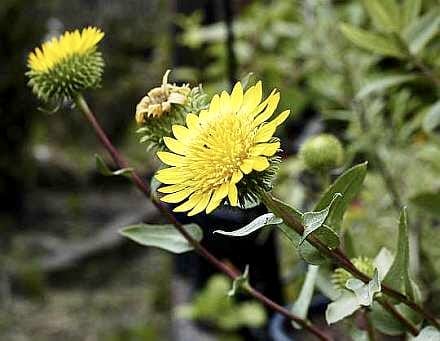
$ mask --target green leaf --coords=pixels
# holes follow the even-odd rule
[[[382,77],[378,79],[369,82],[360,89],[356,95],[356,99],[361,100],[373,93],[382,92],[387,89],[391,87],[399,85],[413,80],[418,78],[416,75],[408,74],[406,75],[395,75]]]
[[[298,252],[301,258],[305,261],[310,264],[319,265],[325,263],[326,259],[317,249],[306,240],[299,247],[299,243],[301,236],[283,223],[276,225],[283,233],[292,243],[294,247]]]
[[[238,277],[234,280],[232,284],[232,288],[229,290],[228,295],[230,297],[234,296],[239,292],[244,292],[247,287],[248,289],[249,285],[249,265],[246,265],[244,272]]]
[[[412,24],[414,21],[419,15],[421,7],[421,4],[422,0],[404,0],[403,5],[403,20],[402,24],[406,27]]]
[[[356,296],[353,292],[344,290],[341,296],[335,301],[328,305],[325,314],[327,323],[332,324],[341,320],[346,317],[350,316],[357,310],[361,307],[358,302],[358,300]]]
[[[410,53],[417,54],[429,43],[429,41],[433,38],[439,33],[440,21],[440,11],[436,8],[431,10],[427,13],[421,17],[410,26],[405,34],[405,38],[409,46]]]
[[[367,162],[364,162],[349,169],[336,179],[334,183],[328,188],[319,201],[315,208],[315,211],[321,210],[328,206],[336,193],[342,193],[342,198],[336,202],[326,221],[326,224],[338,231],[340,230],[340,226],[342,222],[343,216],[349,204],[357,195],[359,193],[367,172]]]
[[[440,331],[434,327],[432,326],[427,326],[421,330],[418,336],[413,338],[412,336],[409,341],[436,341],[440,340]]]
[[[409,245],[408,236],[407,215],[406,208],[403,208],[400,215],[399,229],[396,255],[390,268],[382,282],[390,287],[407,295],[413,299],[414,297],[414,293],[411,281],[409,275]]]
[[[339,193],[335,193],[331,201],[327,207],[319,211],[307,212],[303,214],[303,218],[304,232],[302,237],[300,241],[300,245],[302,244],[309,234],[320,228],[323,225],[336,202],[342,198],[342,195]]]
[[[241,228],[234,231],[215,230],[213,233],[216,233],[229,236],[239,237],[246,236],[266,226],[271,225],[279,224],[283,222],[280,218],[276,217],[273,213],[267,213],[260,216],[255,219],[251,222],[245,226]]]
[[[110,170],[105,162],[102,157],[97,154],[95,154],[95,158],[97,170],[103,175],[106,176],[117,176],[121,175],[125,176],[130,177],[132,172],[134,171],[133,168],[125,168],[114,171]]]
[[[372,322],[375,327],[381,332],[387,335],[400,335],[406,333],[406,326],[404,325],[386,310],[377,302],[374,302],[372,306],[371,315]],[[397,311],[405,317],[411,321],[416,324],[420,323],[420,316],[407,306],[402,303],[394,306]]]
[[[125,227],[119,231],[120,234],[142,245],[156,247],[178,254],[193,250],[193,248],[183,236],[178,231],[173,225],[161,225],[139,224]],[[184,225],[185,230],[197,241],[201,241],[203,236],[202,228],[195,224]]]
[[[356,278],[350,278],[345,285],[347,289],[351,290],[355,295],[358,301],[359,305],[364,306],[371,306],[375,294],[381,292],[381,284],[379,278],[378,270],[376,268],[372,279],[366,284],[358,279]]]
[[[429,192],[422,192],[415,195],[410,198],[411,202],[420,208],[433,215],[440,217],[440,190]]]
[[[403,58],[405,55],[405,51],[403,51],[400,45],[393,37],[383,35],[374,33],[346,24],[341,24],[340,29],[343,35],[354,44],[371,52],[379,54],[385,56],[389,56],[399,58]]]
[[[364,0],[363,4],[367,11],[374,25],[380,30],[388,32],[395,31],[393,32],[398,32],[400,25],[400,12],[397,3],[393,0]]]
[[[440,101],[438,101],[432,105],[427,111],[424,118],[423,123],[423,128],[425,132],[430,133],[434,131],[439,125],[440,127]]]
[[[301,318],[306,319],[308,310],[313,296],[316,281],[319,269],[319,267],[315,265],[309,265],[304,282],[299,295],[297,299],[291,308],[291,312],[297,316]],[[292,321],[292,325],[296,328],[301,330],[301,327]]]

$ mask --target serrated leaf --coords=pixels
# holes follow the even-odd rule
[[[327,219],[326,224],[338,231],[339,231],[343,216],[349,204],[357,195],[360,191],[367,172],[367,162],[359,164],[349,169],[336,179],[334,183],[325,191],[314,210],[316,211],[321,210],[327,207],[336,193],[342,193],[342,198],[336,203],[334,208]]]
[[[344,290],[342,294],[337,300],[333,302],[328,305],[325,314],[327,323],[332,324],[341,320],[346,317],[350,316],[357,310],[361,307],[358,302],[358,300],[353,292]]]
[[[292,307],[291,310],[292,313],[301,318],[306,319],[308,311],[313,295],[316,281],[319,269],[319,267],[315,265],[308,265],[306,276],[302,287],[299,295]],[[302,327],[292,321],[292,325],[298,329]]]
[[[440,331],[434,327],[432,326],[427,326],[421,330],[418,336],[410,338],[410,341],[436,341],[440,340]]]
[[[433,215],[440,217],[440,190],[429,192],[422,192],[415,195],[410,198],[411,203],[415,204],[416,206]]]
[[[233,281],[232,286],[228,293],[228,296],[231,297],[235,295],[239,292],[244,291],[242,290],[247,288],[245,287],[249,287],[249,265],[246,265],[244,272],[238,277]]]
[[[156,247],[178,254],[193,250],[193,247],[189,243],[178,231],[173,225],[161,225],[139,224],[125,227],[119,231],[120,234],[142,245]],[[201,241],[203,237],[202,229],[197,224],[188,224],[184,226],[185,230],[197,241]]]
[[[309,235],[313,232],[321,227],[325,222],[329,214],[337,201],[341,199],[342,195],[339,193],[335,193],[331,201],[327,207],[319,211],[307,212],[303,214],[303,218],[304,232],[302,237],[300,241],[300,246],[307,237]]]
[[[108,167],[104,160],[103,161],[102,157],[97,154],[95,154],[95,158],[97,170],[99,171],[99,173],[105,176],[117,176],[121,175],[125,176],[130,177],[131,173],[134,171],[133,168],[123,168],[115,171],[111,171]]]
[[[406,26],[411,25],[418,16],[420,12],[421,6],[421,0],[404,0],[403,5],[403,20],[402,24],[406,27]]]
[[[421,17],[410,26],[405,33],[405,38],[408,44],[410,52],[414,54],[418,54],[429,42],[433,38],[438,34],[440,26],[440,11],[436,8],[431,10],[427,13]]]
[[[408,236],[407,215],[406,208],[403,208],[400,215],[397,247],[395,256],[392,264],[389,270],[383,280],[383,283],[388,285],[390,287],[407,295],[411,298],[414,298],[414,293],[411,281],[409,275],[409,243]]]
[[[245,226],[241,228],[234,231],[215,230],[213,233],[216,233],[229,236],[238,237],[246,236],[266,226],[278,224],[282,223],[283,221],[272,213],[267,213],[260,216],[255,219],[251,222]]]
[[[348,24],[341,24],[340,29],[343,35],[354,44],[359,47],[363,48],[371,52],[379,54],[385,56],[389,56],[399,58],[403,58],[405,54],[401,47],[394,38],[380,34],[370,32],[353,26]]]
[[[413,80],[418,78],[416,75],[409,74],[405,75],[395,75],[382,77],[378,79],[369,82],[360,89],[356,96],[357,100],[361,100],[373,93],[381,92],[391,87],[399,85]]]
[[[393,0],[364,0],[363,3],[374,25],[380,30],[388,32],[394,31],[397,32],[400,26],[400,13],[397,3]]]
[[[381,284],[379,278],[378,271],[379,270],[375,269],[373,277],[368,283],[365,283],[356,278],[350,278],[346,283],[345,287],[350,290],[354,293],[358,301],[359,305],[364,306],[371,306],[375,294],[381,291]]]
[[[423,128],[425,132],[430,133],[434,131],[439,125],[440,127],[440,101],[438,101],[430,107],[427,111],[424,117],[423,122]]]

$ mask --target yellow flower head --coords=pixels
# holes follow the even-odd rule
[[[171,204],[185,201],[173,210],[177,212],[189,211],[188,215],[195,215],[205,210],[209,214],[227,198],[231,206],[238,206],[239,197],[245,197],[249,191],[265,188],[265,173],[270,173],[271,163],[280,147],[280,143],[273,135],[277,127],[286,120],[290,112],[288,109],[271,121],[267,122],[272,116],[279,102],[280,94],[275,90],[262,102],[262,85],[260,81],[243,93],[242,85],[239,81],[234,87],[231,95],[224,91],[220,94],[213,97],[208,108],[197,114],[187,114],[186,119],[186,126],[174,125],[172,129],[175,138],[165,137],[164,141],[170,152],[157,152],[159,159],[171,167],[159,170],[155,177],[167,186],[159,188],[160,192],[168,194],[160,199]]]
[[[79,30],[72,32],[66,31],[61,37],[57,38],[55,37],[48,41],[42,44],[41,48],[37,47],[34,52],[30,52],[28,59],[28,67],[35,72],[46,72],[54,68],[57,64],[74,55],[84,55],[95,49],[97,44],[104,37],[104,33],[100,29],[93,27],[83,28],[81,34]]]
[[[98,87],[100,83],[104,64],[101,54],[98,52],[96,47],[99,41],[104,37],[104,33],[100,29],[93,27],[88,27],[81,31],[65,32],[61,37],[52,39],[44,43],[28,55],[28,69],[29,85],[37,96],[44,101],[54,100],[59,101],[72,98],[75,94],[84,90]]]

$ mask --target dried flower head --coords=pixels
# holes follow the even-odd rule
[[[227,198],[231,206],[237,206],[240,199],[255,195],[260,189],[269,190],[278,159],[275,155],[280,147],[279,139],[272,137],[277,127],[285,121],[289,114],[289,110],[284,111],[271,121],[267,122],[272,116],[279,102],[280,94],[275,90],[262,102],[262,85],[260,81],[244,93],[241,83],[237,82],[231,94],[224,91],[212,98],[208,109],[201,110],[199,114],[187,114],[186,125],[173,125],[172,130],[175,138],[165,137],[164,141],[170,152],[158,152],[157,154],[161,161],[171,167],[159,170],[155,177],[167,186],[159,188],[160,193],[168,193],[160,200],[170,203],[184,202],[173,210],[177,212],[189,211],[188,215],[194,215],[205,210],[209,214]]]
[[[151,89],[147,94],[139,103],[136,108],[136,113],[135,117],[138,124],[141,125],[145,124],[147,120],[157,118],[171,111],[171,105],[173,104],[184,105],[190,92],[190,89],[188,85],[178,86],[168,83],[168,77],[171,70],[167,70],[163,77],[162,86]]]
[[[96,47],[99,42],[104,37],[104,33],[100,29],[93,27],[87,27],[81,31],[66,32],[61,36],[57,38],[53,38],[46,42],[29,54],[27,75],[30,79],[28,84],[36,95],[42,100],[47,102],[51,99],[57,101],[72,98],[75,94],[84,90],[98,87],[100,83],[104,64],[101,54]]]

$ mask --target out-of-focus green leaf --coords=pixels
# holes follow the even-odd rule
[[[363,4],[367,11],[374,25],[380,30],[388,32],[395,31],[393,32],[398,32],[400,25],[400,13],[399,8],[395,0],[364,0]]]
[[[420,12],[422,0],[404,0],[403,5],[403,19],[402,26],[407,26],[412,24],[413,22],[418,16]]]
[[[341,320],[346,317],[352,315],[356,310],[360,308],[357,297],[354,293],[350,291],[344,290],[343,294],[335,301],[328,305],[325,314],[327,323],[332,324]]]
[[[232,231],[216,230],[212,233],[216,233],[229,236],[238,237],[246,236],[264,227],[269,225],[273,225],[282,223],[282,219],[278,218],[272,213],[267,213],[260,216],[255,219],[251,222],[245,226],[239,229]]]
[[[303,218],[304,232],[302,237],[299,244],[302,244],[309,234],[320,228],[323,225],[332,209],[333,209],[336,202],[342,198],[342,194],[338,193],[335,193],[331,201],[328,206],[323,209],[319,211],[307,212],[303,214]]]
[[[440,11],[438,8],[434,8],[421,17],[411,25],[405,33],[405,37],[408,44],[410,52],[414,54],[418,54],[434,36],[438,35],[440,26]]]
[[[440,340],[440,331],[434,327],[432,326],[427,326],[421,330],[418,336],[414,337],[410,337],[409,341],[436,341]]]
[[[424,117],[423,124],[423,128],[425,132],[430,133],[439,126],[440,126],[440,101],[438,101],[430,107],[427,111]]]
[[[161,225],[139,224],[125,227],[119,231],[120,234],[142,245],[156,247],[178,254],[193,250],[193,247],[188,242],[177,230],[173,225]],[[200,241],[203,237],[202,229],[197,224],[188,224],[183,227],[195,240]]]
[[[373,302],[371,316],[372,322],[376,329],[383,333],[387,335],[400,335],[406,333],[406,327],[398,320],[386,310],[377,302]],[[402,303],[394,306],[402,315],[411,321],[416,324],[420,322],[420,316],[416,313],[410,308]]]
[[[408,74],[406,75],[395,75],[382,77],[378,79],[369,82],[362,87],[357,94],[356,97],[359,101],[363,99],[372,93],[381,92],[391,87],[399,85],[413,80],[418,78],[416,75]]]
[[[422,192],[417,194],[410,198],[410,201],[417,206],[430,213],[436,216],[440,217],[440,190],[436,191],[428,192]]]
[[[133,169],[131,168],[125,168],[114,171],[110,170],[105,162],[100,155],[96,154],[95,155],[96,165],[97,169],[102,175],[107,176],[117,176],[121,175],[129,177],[133,171]]]
[[[339,231],[343,216],[350,202],[356,197],[360,190],[367,172],[367,162],[359,164],[349,169],[336,179],[334,183],[327,189],[319,201],[315,208],[315,211],[321,210],[328,206],[336,193],[342,193],[342,198],[336,202],[326,221],[326,224],[338,231]]]
[[[400,45],[392,37],[370,32],[356,27],[348,24],[341,24],[340,29],[343,35],[354,44],[359,47],[363,48],[371,52],[379,54],[385,56],[389,56],[399,58],[403,58],[405,54]]]
[[[403,208],[400,215],[398,239],[396,253],[392,264],[389,270],[383,280],[383,283],[388,285],[390,287],[407,295],[411,298],[414,298],[414,293],[411,281],[409,275],[409,245],[408,236],[407,215],[406,208]]]
[[[365,283],[356,278],[350,278],[347,282],[345,286],[354,293],[358,300],[359,305],[365,306],[369,306],[372,304],[375,294],[381,291],[381,286],[377,269],[376,268],[373,277],[369,282],[365,284]]]
[[[291,312],[297,316],[306,319],[311,300],[313,296],[315,285],[319,269],[319,267],[315,265],[308,265],[308,268],[304,282],[299,295],[297,299],[291,308]],[[292,325],[296,328],[301,330],[301,327],[292,321]]]

